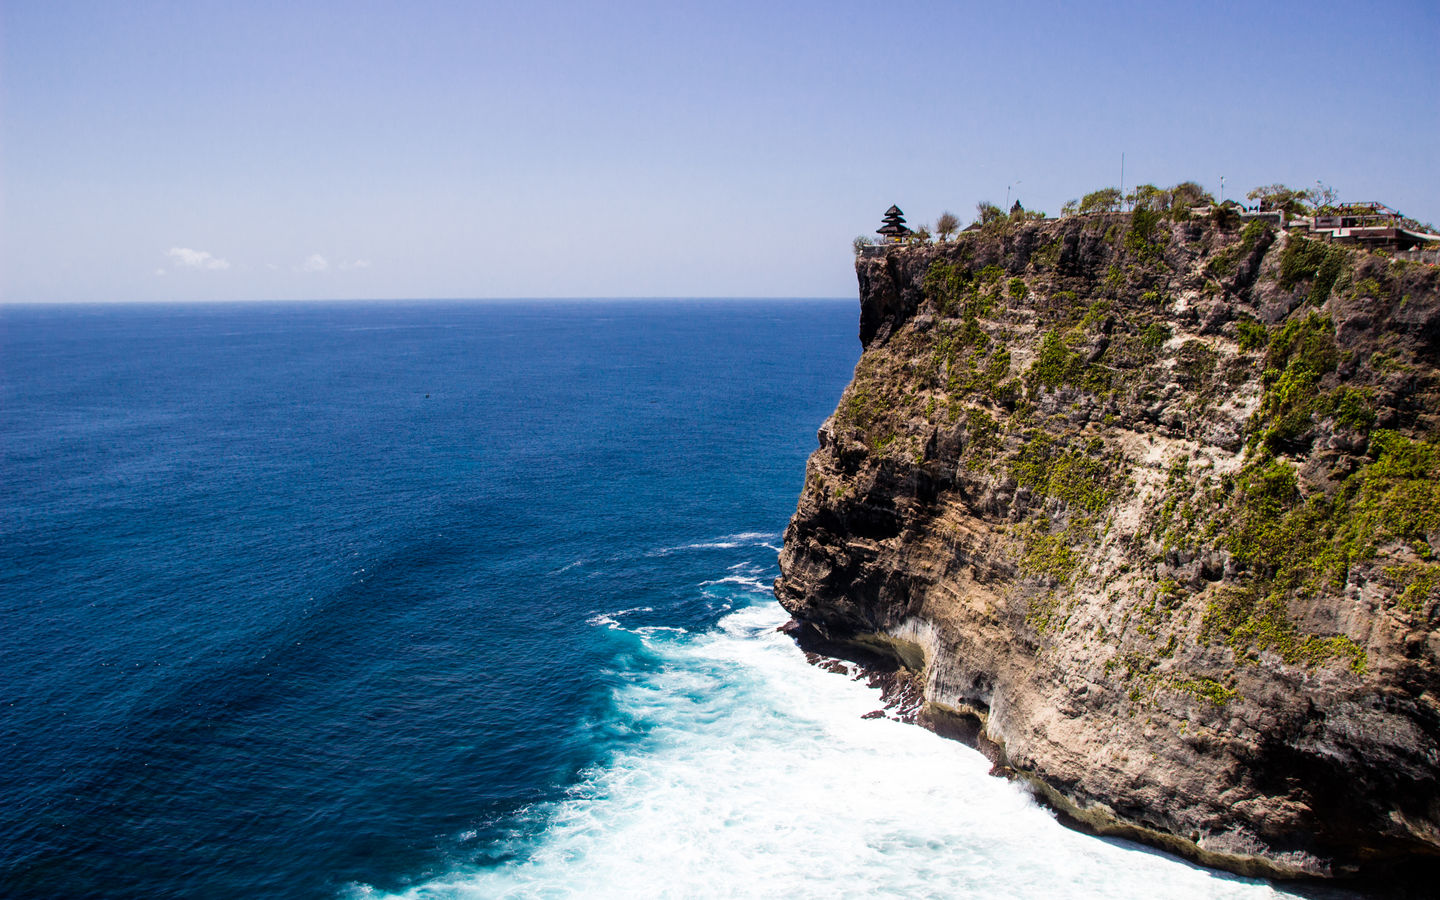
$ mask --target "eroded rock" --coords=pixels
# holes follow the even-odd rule
[[[1261,229],[1167,221],[1146,241],[1127,240],[1128,217],[1111,215],[1012,225],[858,260],[864,354],[807,467],[806,485],[786,534],[776,592],[806,643],[888,673],[888,712],[984,747],[999,771],[1029,780],[1057,808],[1095,831],[1127,835],[1235,872],[1290,877],[1396,873],[1440,859],[1440,561],[1440,378],[1440,271],[1343,249],[1344,272],[1322,300],[1309,281],[1282,282],[1283,259],[1305,239]]]

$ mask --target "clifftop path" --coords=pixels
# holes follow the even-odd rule
[[[824,424],[783,549],[776,594],[806,636],[889,655],[923,686],[922,723],[978,739],[1000,766],[1029,780],[1055,805],[1100,832],[1125,834],[1236,872],[1286,877],[1393,873],[1440,859],[1440,269],[1283,233],[1270,224],[1178,220],[1146,211],[1021,223],[997,222],[947,243],[898,246],[857,260],[864,353],[834,415]]]

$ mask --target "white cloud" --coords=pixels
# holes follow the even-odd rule
[[[167,274],[167,270],[163,268],[158,268],[153,271],[156,276],[164,276]]]
[[[231,264],[228,260],[213,256],[210,252],[178,247],[172,247],[167,254],[175,267],[205,270],[222,270],[229,269]]]
[[[370,268],[372,264],[370,260],[364,259],[347,262],[343,262],[338,266],[341,270],[364,269]]]
[[[329,269],[329,262],[325,257],[318,253],[314,253],[307,258],[300,266],[302,271],[311,272],[321,272]]]

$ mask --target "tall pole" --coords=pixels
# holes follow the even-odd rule
[[[1122,206],[1123,208],[1125,195],[1124,190],[1124,168],[1125,154],[1122,150],[1120,170],[1120,190],[1122,201]]]

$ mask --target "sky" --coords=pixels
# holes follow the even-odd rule
[[[449,298],[854,296],[851,239],[873,231],[892,202],[916,225],[951,210],[968,223],[978,201],[1014,202],[1055,215],[1065,201],[1121,181],[1127,186],[1193,180],[1233,198],[1260,184],[1331,185],[1343,200],[1380,200],[1419,220],[1440,223],[1440,1],[1183,2],[684,2],[207,2],[7,0],[0,7],[0,302],[58,302]]]

